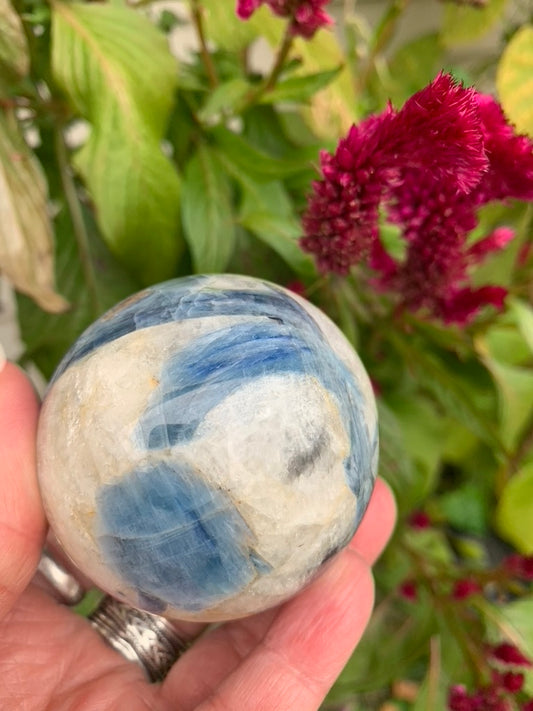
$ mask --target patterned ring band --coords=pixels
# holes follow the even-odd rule
[[[106,595],[95,611],[88,618],[91,625],[103,638],[108,644],[130,661],[137,663],[144,671],[151,682],[162,681],[174,663],[189,646],[179,635],[169,621],[162,617],[135,609]],[[49,552],[44,551],[37,569],[66,605],[78,604],[83,595],[83,589],[74,577],[52,558]]]

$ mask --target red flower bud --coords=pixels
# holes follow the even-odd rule
[[[418,596],[418,592],[416,583],[411,580],[406,580],[400,585],[398,590],[401,596],[410,602],[415,602]]]
[[[457,581],[454,586],[451,594],[453,599],[459,601],[464,600],[473,595],[479,593],[482,589],[480,585],[477,581],[467,579],[463,579]]]
[[[502,643],[494,647],[490,652],[491,656],[504,664],[519,666],[533,667],[533,663],[525,656],[522,653],[516,646],[510,643]]]

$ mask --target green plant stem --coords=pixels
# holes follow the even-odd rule
[[[376,59],[380,53],[384,50],[393,38],[399,19],[411,0],[390,0],[389,4],[382,16],[371,38],[367,60],[364,66],[355,81],[355,89],[356,95],[360,95],[364,90],[374,68]]]
[[[269,74],[261,83],[246,96],[240,106],[237,107],[236,113],[240,113],[254,105],[263,95],[274,88],[281,73],[292,46],[293,40],[293,36],[291,32],[291,25],[289,21],[286,27],[282,42],[276,55],[275,61]]]
[[[218,86],[219,82],[215,66],[207,45],[203,19],[203,9],[199,0],[191,0],[191,11],[192,19],[200,45],[200,52],[206,71],[209,83],[212,89]]]
[[[62,186],[69,211],[85,280],[87,285],[91,308],[96,318],[100,311],[96,282],[96,278],[89,248],[89,237],[85,224],[75,184],[71,173],[65,141],[61,128],[56,128],[55,133],[55,149]]]

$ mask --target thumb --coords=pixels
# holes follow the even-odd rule
[[[34,575],[38,563],[46,528],[36,475],[35,441],[39,406],[37,398],[29,381],[22,371],[10,363],[6,363],[3,368],[0,364],[0,620],[6,615]]]

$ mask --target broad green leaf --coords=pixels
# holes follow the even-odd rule
[[[501,536],[515,546],[521,552],[525,554],[533,554],[533,464],[529,464],[513,476],[506,485],[503,491],[496,510],[496,525]]]
[[[240,219],[240,223],[273,249],[289,264],[296,273],[302,276],[311,278],[316,274],[313,263],[309,256],[303,252],[298,243],[299,239],[302,235],[301,227],[297,221],[290,217],[279,216],[274,213],[261,212],[249,213]]]
[[[445,5],[441,36],[443,42],[447,47],[470,42],[479,38],[486,34],[503,16],[507,2],[507,0],[489,0],[484,7],[474,7],[455,4],[450,2]]]
[[[212,134],[222,153],[226,154],[231,161],[249,174],[251,178],[261,181],[270,182],[293,174],[304,169],[307,164],[307,160],[273,158],[267,153],[253,146],[246,138],[220,126],[212,130]]]
[[[54,287],[53,234],[48,212],[46,179],[36,158],[25,142],[13,117],[8,117],[0,111],[0,270],[13,284],[17,290],[28,295],[36,301],[42,309],[57,313],[69,307],[64,298],[57,293]]]
[[[177,72],[174,60],[168,50],[165,37],[144,16],[123,5],[54,2],[52,19],[53,45],[52,61],[55,77],[80,114],[91,123],[92,129],[88,140],[76,157],[75,164],[83,177],[94,201],[102,233],[112,250],[142,282],[149,283],[172,275],[182,246],[179,231],[179,181],[176,171],[161,151],[161,143],[171,107]]]
[[[204,145],[200,145],[197,152],[190,161],[185,170],[183,189],[183,220],[184,234],[191,252],[195,272],[220,272],[225,270],[235,246],[235,222],[231,200],[231,194],[226,174],[216,152]]]
[[[54,221],[54,229],[56,237],[56,275],[58,286],[70,302],[69,311],[59,315],[46,314],[27,298],[22,296],[18,297],[18,318],[25,349],[23,359],[34,362],[46,378],[50,378],[60,359],[85,328],[105,311],[130,294],[138,290],[139,284],[132,280],[110,252],[100,237],[90,214],[86,209],[82,212],[88,243],[88,252],[80,255],[80,249],[59,184],[56,193],[51,195],[59,206],[59,212]]]
[[[0,85],[4,78],[9,79],[12,75],[15,79],[28,75],[30,64],[27,43],[20,17],[15,11],[9,0],[0,0]]]
[[[500,427],[502,440],[511,451],[515,450],[525,426],[533,420],[533,369],[504,364],[486,356],[484,362],[492,374],[498,388],[500,407]]]
[[[522,26],[514,35],[505,49],[500,59],[497,74],[497,88],[502,106],[506,114],[515,125],[518,131],[533,136],[533,25]]]
[[[275,87],[261,97],[260,103],[295,102],[306,102],[315,97],[317,93],[327,87],[341,71],[341,66],[335,69],[302,76],[295,76],[277,83]]]

